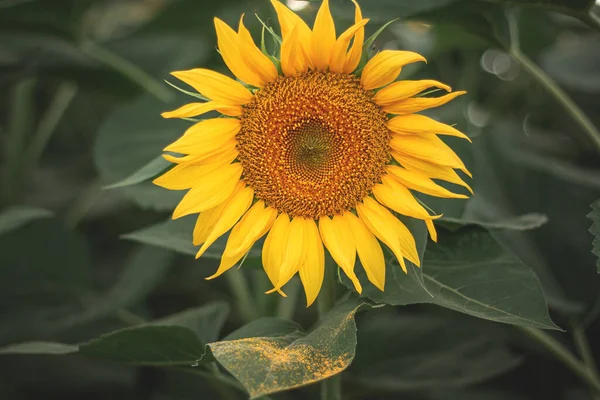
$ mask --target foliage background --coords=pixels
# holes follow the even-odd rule
[[[307,331],[316,321],[316,308],[305,309],[298,282],[292,282],[288,300],[262,294],[267,286],[257,257],[250,257],[242,269],[210,283],[203,279],[216,269],[219,246],[197,262],[191,257],[190,222],[164,223],[181,195],[154,187],[148,181],[162,166],[156,158],[163,146],[180,135],[187,122],[163,121],[158,114],[185,102],[184,97],[164,83],[169,71],[199,66],[225,71],[215,47],[213,15],[234,25],[241,13],[257,39],[261,29],[254,12],[272,25],[275,16],[267,0],[0,0],[0,126],[2,157],[0,232],[0,346],[29,341],[84,343],[108,332],[135,327],[131,337],[78,348],[85,356],[3,354],[0,360],[0,398],[12,399],[60,398],[127,399],[246,398],[243,388],[213,363],[191,367],[204,351],[204,343],[214,342],[260,316],[295,320]],[[402,78],[430,77],[468,91],[468,95],[442,108],[435,116],[456,124],[473,139],[473,145],[451,142],[473,170],[475,195],[469,202],[427,199],[428,204],[455,224],[472,225],[446,234],[455,264],[449,262],[447,251],[427,250],[424,274],[452,274],[450,288],[459,291],[470,285],[471,297],[462,302],[447,296],[447,286],[436,293],[438,305],[413,303],[432,302],[389,285],[391,294],[373,300],[410,306],[369,309],[357,315],[358,339],[355,360],[343,376],[346,398],[461,399],[593,399],[582,382],[511,323],[552,327],[543,306],[545,296],[553,322],[567,331],[548,333],[575,352],[579,332],[586,332],[593,354],[600,357],[600,282],[592,247],[590,205],[600,197],[600,150],[593,126],[600,126],[600,22],[589,14],[592,0],[485,1],[467,0],[362,0],[363,14],[371,19],[368,35],[393,18],[400,18],[375,41],[376,48],[404,48],[424,53],[430,63],[403,71]],[[254,335],[266,335],[269,327],[295,338],[298,326],[263,322],[246,329]],[[348,27],[354,11],[350,1],[332,0],[334,16]],[[66,354],[78,350],[68,346],[42,344],[15,352]],[[315,398],[318,388],[314,385],[269,397],[282,399]],[[354,352],[353,323],[344,327],[344,351]],[[497,323],[490,307],[510,310],[512,319]],[[588,119],[587,129],[583,118],[568,111],[570,98]],[[311,3],[301,14],[311,21],[319,3]],[[473,299],[488,301],[483,311],[473,306]],[[145,342],[165,357],[153,358]],[[507,248],[528,267],[522,269]],[[331,339],[313,335],[306,342]],[[591,218],[600,221],[600,204]],[[186,327],[176,332],[160,326]],[[504,271],[522,271],[508,278]],[[539,291],[533,270],[545,291]],[[173,338],[186,349],[171,346]]]

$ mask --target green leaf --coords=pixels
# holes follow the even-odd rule
[[[19,228],[29,223],[30,222],[40,218],[44,218],[52,216],[52,212],[51,211],[39,208],[27,206],[16,206],[5,209],[0,215],[0,234],[3,234]]]
[[[123,238],[150,245],[157,246],[172,250],[183,254],[196,255],[199,250],[192,244],[192,235],[197,216],[187,216],[174,220],[170,220],[129,233],[121,236]],[[220,258],[225,248],[228,235],[227,233],[220,238],[204,253],[203,257],[210,258]],[[255,245],[247,257],[261,257],[260,246]]]
[[[486,221],[467,218],[458,218],[444,217],[438,220],[446,226],[453,226],[476,225],[489,229],[503,229],[520,231],[524,231],[539,228],[548,222],[548,218],[545,214],[537,213],[531,213],[496,221]]]
[[[432,388],[440,389],[466,386],[482,382],[516,367],[522,359],[515,355],[502,343],[483,329],[478,320],[427,315],[402,315],[388,307],[371,311],[363,316],[358,323],[358,344],[356,357],[350,369],[352,380],[371,388],[389,391],[426,390]]]
[[[34,341],[32,342],[27,342],[10,345],[0,349],[0,354],[39,354],[60,355],[64,355],[78,352],[78,347],[75,345],[71,345],[53,342]]]
[[[468,226],[452,232],[440,229],[438,244],[429,244],[423,260],[423,271],[424,289],[412,274],[405,275],[396,263],[388,263],[386,270],[386,284],[384,293],[369,284],[364,288],[363,295],[379,303],[398,305],[421,303],[432,303],[476,317],[504,323],[547,329],[559,329],[549,317],[545,298],[540,283],[532,270],[523,264],[512,254],[500,246],[488,232],[477,226]]]
[[[10,345],[0,349],[0,354],[53,354],[57,355],[77,353],[102,359],[139,365],[172,366],[180,365],[197,366],[202,361],[209,361],[211,357],[205,358],[207,351],[206,342],[217,338],[229,312],[229,306],[224,302],[214,302],[201,307],[184,311],[153,322],[148,324],[112,332],[78,346],[49,342],[29,342]]]
[[[339,373],[349,366],[354,357],[356,342],[356,327],[353,315],[365,304],[355,299],[351,299],[335,306],[309,334],[304,333],[298,325],[292,322],[272,318],[257,320],[222,341],[208,344],[216,360],[241,382],[253,398],[305,385],[322,380]]]
[[[129,105],[119,108],[106,118],[99,130],[98,136],[94,148],[94,159],[103,182],[110,184],[127,180],[139,173],[141,168],[150,164],[160,156],[164,147],[181,136],[190,123],[176,119],[166,120],[161,117],[160,113],[176,106],[164,104],[148,96]],[[145,182],[132,186],[119,188],[122,194],[142,207],[160,210],[173,210],[183,196],[184,191],[171,191],[154,185],[150,182]]]
[[[113,332],[79,346],[81,354],[114,361],[143,365],[169,366],[182,365],[196,366],[202,361],[209,361],[204,358],[206,351],[206,343],[203,339],[215,339],[223,324],[229,312],[229,306],[223,302],[216,302],[197,309],[188,310],[159,320],[147,325]],[[205,329],[202,333],[199,329]]]
[[[591,205],[593,211],[589,213],[588,216],[593,222],[590,231],[594,236],[592,253],[598,257],[597,262],[596,260],[597,271],[600,275],[600,199]]]
[[[173,258],[173,253],[155,247],[143,246],[133,254],[126,264],[124,269],[113,286],[104,294],[91,301],[91,305],[83,311],[65,318],[56,324],[62,327],[67,327],[92,321],[110,315],[116,311],[134,305],[145,298],[161,281],[166,274]]]
[[[128,177],[120,181],[110,185],[104,187],[104,189],[113,189],[133,185],[144,182],[158,175],[172,165],[169,161],[165,160],[162,156],[159,156],[154,159],[136,171]]]

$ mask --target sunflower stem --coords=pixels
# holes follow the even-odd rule
[[[583,362],[578,359],[563,345],[551,336],[551,335],[540,329],[525,327],[519,327],[523,332],[543,346],[568,368],[583,381],[585,382],[596,395],[600,395],[600,379],[592,373],[592,372]]]
[[[579,323],[572,324],[572,329],[573,339],[576,347],[580,355],[590,374],[598,381],[600,381],[600,375],[597,368],[586,334],[585,329],[583,325]],[[593,394],[595,400],[600,400],[600,389],[598,392]]]
[[[236,300],[238,312],[244,321],[249,322],[260,317],[257,305],[248,286],[247,280],[242,270],[238,269],[233,269],[224,274],[231,291]]]
[[[600,151],[600,132],[598,129],[576,103],[570,97],[548,74],[521,51],[519,38],[518,21],[515,9],[507,12],[507,19],[509,28],[510,42],[509,51],[513,58],[519,62],[522,67],[562,105],[567,112],[580,126],[588,136],[593,145]]]
[[[8,120],[4,144],[4,159],[1,198],[3,205],[6,205],[18,202],[20,198],[22,190],[22,162],[28,137],[31,133],[33,121],[35,120],[34,104],[34,100],[36,85],[36,78],[25,78],[14,85],[9,94]]]
[[[321,321],[327,313],[336,304],[336,287],[337,273],[336,275],[337,266],[333,263],[331,259],[327,259],[323,284],[322,288],[317,299],[317,307],[319,318]],[[337,374],[323,381],[321,385],[321,400],[341,400],[341,383],[340,374]]]
[[[77,85],[72,82],[63,82],[58,86],[54,98],[40,120],[34,132],[29,145],[25,153],[25,164],[29,174],[36,166],[59,122],[68,108],[76,94],[78,89]]]

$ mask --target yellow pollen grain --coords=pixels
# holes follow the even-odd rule
[[[390,135],[386,125],[386,114],[372,100],[373,94],[360,88],[360,80],[353,75],[316,71],[312,71],[291,77],[282,76],[256,93],[252,101],[245,105],[241,121],[241,129],[237,136],[240,161],[243,167],[245,181],[254,189],[256,197],[263,200],[270,206],[293,217],[298,216],[316,219],[322,216],[332,216],[354,208],[356,204],[369,194],[373,186],[378,183],[390,158],[389,140]]]

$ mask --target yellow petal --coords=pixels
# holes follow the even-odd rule
[[[357,204],[356,208],[358,215],[372,233],[392,250],[399,262],[404,272],[407,273],[404,257],[419,267],[420,263],[416,248],[416,244],[412,235],[406,226],[401,222],[388,210],[370,197],[366,197],[362,203]]]
[[[264,202],[260,200],[251,207],[234,227],[230,234],[218,268],[215,274],[205,279],[213,279],[230,269],[249,251],[256,241],[269,231],[273,224],[277,215],[277,211],[273,208],[264,206]]]
[[[283,259],[285,250],[286,239],[285,235],[288,229],[290,223],[288,215],[282,212],[276,219],[265,240],[262,251],[263,267],[269,279],[274,287],[276,287],[279,281],[280,269]],[[286,296],[283,292],[279,290],[280,294]]]
[[[425,58],[419,54],[407,51],[387,50],[383,50],[370,59],[365,66],[362,72],[361,79],[361,83],[364,89],[369,90],[375,89],[386,85],[396,80],[401,71],[402,67],[410,63],[421,61],[426,62]]]
[[[380,203],[400,214],[414,218],[421,219],[427,219],[438,218],[441,216],[430,216],[426,209],[417,201],[409,190],[397,180],[388,175],[381,176],[382,184],[376,184],[373,188],[373,194]]]
[[[450,93],[443,96],[432,98],[434,97],[425,97],[411,98],[389,104],[382,106],[383,110],[389,113],[396,114],[410,114],[422,111],[431,108],[440,106],[445,104],[459,96],[466,93],[465,91],[459,91]]]
[[[346,65],[346,53],[351,40],[361,28],[364,32],[364,27],[369,20],[365,19],[358,22],[343,33],[337,40],[333,46],[329,63],[329,70],[335,73],[342,73]]]
[[[243,170],[240,163],[234,163],[214,171],[210,174],[204,176],[197,181],[195,186],[188,191],[174,211],[173,215],[173,219],[179,218],[183,216],[204,211],[217,206],[224,201],[231,195],[240,179]]]
[[[212,228],[202,246],[197,253],[196,258],[199,258],[218,238],[231,229],[246,212],[252,203],[254,196],[254,192],[250,187],[246,186],[245,182],[241,181],[238,184],[238,190],[226,202],[220,215],[218,220]]]
[[[294,217],[285,230],[285,244],[284,254],[281,263],[278,281],[276,285],[274,285],[274,290],[279,291],[298,271],[303,253],[304,243],[304,228],[305,226],[304,219],[300,217]]]
[[[354,272],[354,268],[356,257],[356,249],[352,232],[347,218],[341,215],[335,215],[332,220],[326,216],[319,218],[319,228],[321,237],[324,244],[335,261],[350,279],[358,293],[362,293],[362,288],[360,283]]]
[[[307,301],[307,307],[311,305],[317,297],[322,285],[324,275],[325,261],[323,244],[316,223],[311,219],[304,219],[304,244],[303,255],[299,270],[299,275],[304,288]]]
[[[222,145],[220,150],[214,152],[203,154],[186,155],[180,157],[167,154],[162,155],[166,160],[176,164],[190,163],[199,164],[206,164],[214,162],[220,159],[227,158],[234,154],[236,158],[239,153],[237,149],[237,139],[230,139],[223,145]]]
[[[198,246],[205,242],[215,225],[218,221],[223,210],[229,198],[235,195],[240,188],[240,185],[238,184],[228,199],[215,207],[202,212],[198,215],[193,232],[193,245]]]
[[[431,239],[433,240],[431,241],[437,242],[437,233],[433,220],[429,219],[425,220],[424,220]]]
[[[239,24],[238,32],[239,44],[239,49],[243,60],[248,68],[252,70],[255,74],[261,78],[263,85],[256,87],[262,87],[266,83],[272,82],[274,80],[278,77],[278,71],[273,63],[256,45],[250,33],[243,23],[243,14]]]
[[[184,163],[177,165],[167,172],[153,181],[154,184],[170,190],[183,190],[188,189],[196,185],[197,180],[209,173],[217,169],[225,166],[233,162],[237,156],[237,151],[229,152],[215,161],[208,163]]]
[[[278,0],[270,0],[276,11],[281,29],[282,34],[283,44],[290,40],[289,45],[293,43],[293,47],[298,49],[296,60],[294,64],[298,71],[306,71],[308,67],[312,68],[313,64],[311,58],[311,38],[312,32],[305,22],[297,15]]]
[[[424,134],[420,135],[393,135],[389,143],[392,150],[398,153],[439,165],[443,165],[455,168],[460,169],[470,176],[470,173],[458,155],[436,135],[430,134]]]
[[[299,51],[299,43],[295,34],[297,31],[297,26],[294,26],[292,30],[292,34],[285,38],[282,43],[281,50],[281,67],[284,74],[291,77],[297,73],[302,73],[308,71],[308,65],[304,62],[304,58]]]
[[[400,154],[392,150],[392,155],[401,165],[407,169],[423,173],[429,178],[442,180],[465,187],[473,195],[473,191],[469,185],[450,167],[432,163],[405,155]]]
[[[191,70],[171,72],[171,74],[194,88],[203,95],[216,102],[231,105],[242,105],[252,101],[253,94],[240,83],[222,74],[206,69],[197,68]]]
[[[455,198],[466,199],[468,196],[461,194],[454,193],[440,186],[434,182],[425,175],[419,172],[405,169],[398,166],[388,165],[386,169],[391,175],[408,188],[432,196],[446,198]]]
[[[378,91],[373,98],[376,103],[383,106],[406,99],[418,94],[431,87],[434,87],[446,90],[448,92],[452,91],[449,86],[434,80],[419,80],[415,81],[407,80],[400,80],[402,81],[395,82]]]
[[[378,184],[373,187],[373,193],[376,199],[382,204],[400,214],[415,218],[424,220],[428,228],[431,238],[435,241],[437,236],[433,224],[428,223],[429,220],[441,217],[441,215],[437,216],[430,216],[426,209],[418,202],[406,187],[393,178],[385,174],[382,178],[382,184]]]
[[[221,104],[214,102],[206,102],[204,103],[189,103],[173,111],[164,112],[160,115],[164,118],[185,118],[198,116],[211,111],[217,110],[224,115],[233,116],[238,116],[242,114],[242,108],[238,105],[231,105]]]
[[[356,32],[352,46],[350,50],[346,55],[346,59],[344,67],[343,72],[350,74],[357,68],[361,58],[363,49],[364,41],[364,27]],[[355,23],[359,22],[363,19],[361,11],[359,6],[356,0],[352,0],[355,5]]]
[[[463,133],[452,127],[443,123],[436,121],[426,116],[417,114],[408,114],[394,117],[387,121],[387,125],[390,130],[399,134],[437,134],[448,135],[466,139],[471,143],[471,139]]]
[[[317,13],[313,28],[311,40],[311,50],[312,60],[316,69],[324,70],[328,67],[330,56],[336,40],[335,25],[329,7],[329,0],[323,0],[322,4]]]
[[[219,150],[235,137],[241,128],[240,120],[235,118],[216,118],[201,121],[188,128],[182,137],[168,146],[163,150],[167,151],[187,154],[204,155],[209,155]]]
[[[365,225],[362,220],[351,213],[346,213],[349,222],[354,236],[358,256],[370,282],[374,284],[379,289],[383,292],[385,284],[385,261],[382,249],[377,239]]]
[[[230,27],[220,19],[214,17],[214,23],[217,35],[219,52],[228,67],[233,74],[242,81],[250,85],[258,87],[262,87],[265,83],[261,76],[253,69],[248,67],[244,61],[242,54],[246,50],[241,44],[238,34]]]

